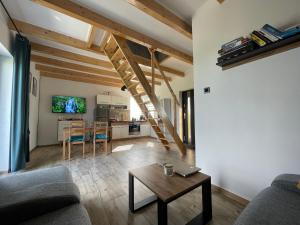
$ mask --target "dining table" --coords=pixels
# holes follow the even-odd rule
[[[63,143],[62,141],[63,147],[63,159],[65,159],[66,153],[66,147],[67,141],[70,137],[70,129],[67,127],[66,126],[63,130]],[[101,128],[97,128],[97,131],[101,130],[105,131],[107,128],[108,132],[108,137],[109,147],[107,152],[105,153],[109,154],[112,153],[112,126],[107,126],[109,127],[104,128],[106,127]],[[85,133],[89,133],[90,139],[89,141],[92,143],[92,135],[94,131],[94,127],[85,127]]]

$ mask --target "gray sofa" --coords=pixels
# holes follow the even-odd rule
[[[60,166],[58,167],[50,168],[15,174],[0,178],[0,212],[1,224],[6,225],[13,225],[17,224],[28,225],[91,225],[89,217],[85,209],[80,202],[80,194],[78,188],[73,182],[72,177],[69,171],[66,167]]]
[[[300,225],[300,188],[299,184],[300,180],[300,175],[288,174],[284,174],[275,178],[270,187],[267,188],[260,193],[252,200],[241,214],[235,223],[235,225]]]

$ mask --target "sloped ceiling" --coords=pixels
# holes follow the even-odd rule
[[[115,21],[147,35],[169,45],[189,54],[192,54],[192,40],[179,33],[166,25],[160,22],[131,5],[125,0],[72,0],[75,2]],[[3,0],[13,18],[42,27],[85,41],[88,39],[88,33],[91,26],[88,24],[37,4],[29,0]],[[158,1],[181,17],[189,21],[196,8],[198,8],[206,0],[160,0]],[[99,44],[101,39],[104,34],[104,31],[98,30],[96,35],[95,44]],[[187,63],[182,63],[180,66],[188,67]],[[36,40],[40,43],[45,41],[40,40]],[[53,46],[49,41],[49,46]],[[88,54],[80,49],[84,54]],[[165,61],[173,60],[172,58]]]

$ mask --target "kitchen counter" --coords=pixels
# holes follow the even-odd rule
[[[133,122],[142,124],[147,123],[149,122],[145,120],[146,121],[117,121],[111,122],[111,124],[112,126],[117,125],[128,125],[128,124]]]
[[[151,127],[148,121],[136,121],[134,122],[140,125],[140,132],[135,134],[131,133],[130,135],[129,131],[130,123],[132,123],[132,121],[114,121],[116,122],[111,122],[112,130],[112,139],[114,140],[118,139],[131,138],[144,137],[148,136],[152,136],[151,131]]]

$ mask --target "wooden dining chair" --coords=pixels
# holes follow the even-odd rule
[[[96,144],[99,143],[103,143],[104,145],[105,152],[107,153],[107,149],[108,135],[108,124],[107,122],[103,122],[95,121],[94,124],[94,129],[93,142],[93,146],[94,156],[95,158],[96,150]]]
[[[85,155],[85,121],[72,121],[69,128],[68,148],[69,160],[71,159],[71,149],[72,145],[75,145],[82,144],[83,148],[83,158]]]

